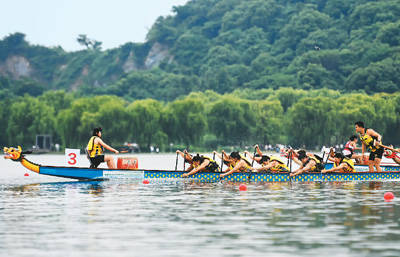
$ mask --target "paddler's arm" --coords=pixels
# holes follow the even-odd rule
[[[117,154],[119,153],[119,151],[113,148],[105,143],[99,138],[97,138],[99,144],[105,148],[106,149]]]
[[[288,155],[288,159],[290,155],[291,156],[293,161],[297,164],[301,166],[302,166],[302,164],[300,160],[297,159],[298,155],[296,151],[292,149],[290,149]]]
[[[184,159],[185,157],[184,158],[184,153],[182,151],[178,150],[175,152],[178,154]]]
[[[263,154],[258,145],[255,145],[256,150],[259,156],[262,156]]]
[[[223,161],[224,160],[229,160],[229,156],[226,154],[224,150],[222,150]]]
[[[261,171],[267,171],[269,170],[276,165],[276,161],[272,161],[272,162],[266,165],[259,168],[253,169],[254,170],[258,172]]]
[[[214,153],[219,159],[223,159],[222,158],[221,154],[217,153],[219,152],[213,151],[213,155]]]
[[[341,163],[339,166],[335,167],[332,168],[327,170],[325,169],[322,170],[321,173],[336,172],[340,171],[344,169],[346,164],[345,163]]]
[[[316,165],[316,164],[314,160],[310,160],[306,166],[301,168],[300,168],[294,172],[290,174],[290,176],[294,176],[299,175],[312,169],[312,167]]]
[[[252,155],[252,154],[247,151],[244,151],[244,153],[248,156],[249,156],[250,159],[257,161],[257,162],[261,160],[262,156],[261,158],[261,154],[260,157],[256,157]]]
[[[375,146],[376,146],[380,143],[382,142],[382,136],[378,133],[372,129],[368,129],[368,131],[366,133],[371,136],[374,137],[378,138],[377,139],[376,143],[375,141]]]
[[[186,177],[194,174],[206,168],[210,161],[208,160],[204,160],[202,164],[198,167],[187,173],[182,174],[182,177]]]
[[[243,162],[245,161],[241,160],[233,169],[227,172],[220,175],[220,177],[224,177],[233,173],[237,171],[243,166]]]

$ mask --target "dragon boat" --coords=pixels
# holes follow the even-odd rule
[[[220,181],[241,182],[300,182],[324,182],[347,181],[375,181],[400,180],[400,166],[388,165],[382,167],[383,172],[376,172],[358,171],[361,169],[368,170],[368,166],[364,165],[356,165],[357,172],[345,173],[326,173],[308,172],[297,176],[291,177],[289,172],[271,173],[273,172],[241,172],[235,173],[220,179],[220,172],[199,172],[185,179],[193,180],[201,182],[216,182]],[[163,170],[129,169],[83,168],[79,167],[46,166],[34,163],[26,159],[22,151],[21,146],[17,148],[4,148],[4,158],[19,162],[28,169],[39,174],[81,180],[96,180],[119,179],[183,179],[182,174],[186,173],[185,171]],[[332,164],[328,162],[326,168],[330,168]]]

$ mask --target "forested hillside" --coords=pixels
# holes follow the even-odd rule
[[[150,30],[145,43],[127,43],[118,48],[105,51],[90,49],[69,53],[59,48],[48,48],[30,45],[19,32],[0,41],[0,81],[1,95],[20,95],[26,93],[36,96],[49,89],[62,89],[76,91],[84,95],[99,94],[113,94],[129,100],[151,98],[170,101],[194,91],[212,90],[219,93],[231,92],[238,88],[258,89],[288,87],[307,89],[329,88],[347,92],[361,89],[368,93],[398,91],[400,86],[400,6],[397,0],[370,1],[366,0],[284,0],[191,0],[185,6],[174,7],[174,15],[159,18]]]

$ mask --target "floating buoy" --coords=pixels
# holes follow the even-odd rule
[[[239,189],[241,191],[246,191],[247,189],[247,185],[245,184],[240,184]]]
[[[151,182],[147,179],[144,179],[143,182],[143,184],[149,184]]]
[[[29,173],[25,173],[24,176],[29,176]]]
[[[394,198],[394,194],[391,192],[386,192],[384,195],[384,199],[387,201],[392,201]]]

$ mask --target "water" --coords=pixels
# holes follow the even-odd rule
[[[283,183],[249,184],[247,192],[239,192],[238,184],[220,183],[211,184],[177,181],[153,181],[148,185],[143,185],[141,181],[127,180],[96,182],[75,182],[65,179],[38,175],[31,173],[29,177],[24,177],[25,169],[17,163],[0,159],[0,256],[267,256],[379,256],[400,256],[400,214],[399,201],[385,202],[382,195],[387,191],[393,191],[396,196],[400,196],[400,182],[326,183],[289,184]],[[138,155],[141,168],[160,168],[173,169],[175,165],[175,155]],[[32,161],[54,165],[63,163],[63,156],[46,156],[31,156]],[[177,167],[182,168],[182,163]]]

